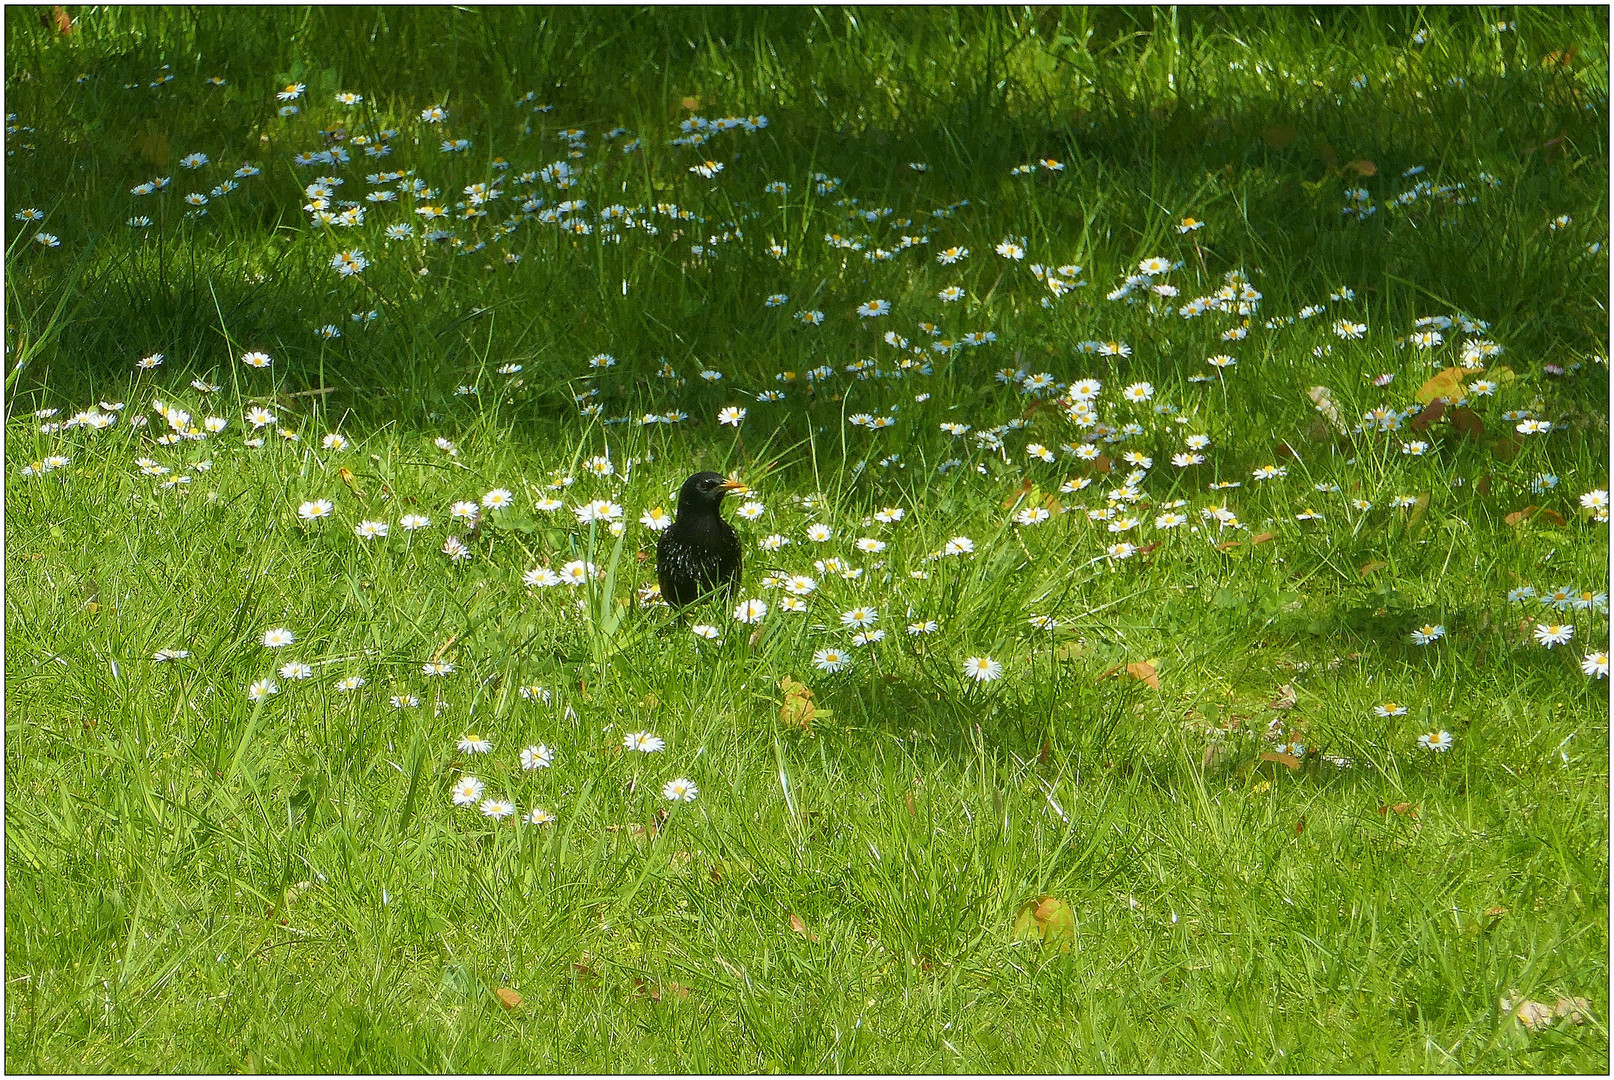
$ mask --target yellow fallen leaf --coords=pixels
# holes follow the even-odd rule
[[[1043,896],[1023,903],[1017,914],[1013,927],[1013,936],[1016,940],[1037,942],[1058,947],[1061,952],[1068,952],[1074,942],[1075,922],[1074,913],[1068,903],[1051,896]]]
[[[1415,400],[1422,405],[1428,405],[1438,398],[1454,402],[1462,400],[1467,396],[1462,381],[1466,371],[1461,368],[1447,368],[1439,372],[1424,383],[1414,395]]]

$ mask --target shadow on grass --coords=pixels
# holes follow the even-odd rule
[[[70,99],[39,127],[45,152],[12,171],[20,192],[83,192],[74,155],[94,153],[98,176],[146,178],[148,142],[109,137],[111,127],[158,125],[173,155],[192,145],[299,150],[255,108],[205,109],[204,68],[243,83],[273,76],[307,83],[309,96],[362,87],[372,106],[407,113],[425,100],[449,102],[458,128],[490,139],[531,113],[520,97],[535,88],[559,123],[660,125],[695,108],[768,112],[773,121],[730,164],[800,183],[814,169],[846,178],[845,192],[869,203],[924,209],[968,196],[957,225],[989,244],[997,233],[1028,234],[1089,264],[1089,294],[1066,303],[1098,335],[1105,316],[1101,293],[1139,257],[1180,242],[1171,227],[1184,214],[1217,220],[1195,252],[1205,292],[1229,269],[1258,269],[1268,311],[1288,312],[1348,282],[1392,319],[1454,308],[1505,326],[1515,351],[1554,353],[1603,337],[1600,259],[1571,257],[1546,240],[1546,221],[1570,208],[1604,203],[1608,173],[1602,90],[1580,68],[1541,66],[1511,37],[1499,42],[1489,72],[1441,41],[1473,36],[1474,20],[1430,12],[1435,40],[1420,54],[1404,48],[1418,13],[1363,11],[997,11],[683,10],[318,8],[303,12],[227,8],[86,14],[75,42],[56,41],[21,9],[9,11],[11,88],[37,110],[81,67],[104,85],[99,94]],[[54,353],[22,382],[93,395],[125,378],[130,356],[158,350],[206,379],[243,348],[275,348],[285,392],[328,387],[327,414],[424,427],[469,407],[453,391],[501,359],[522,359],[529,387],[514,403],[550,442],[548,419],[570,410],[581,351],[613,351],[620,363],[599,402],[618,410],[649,396],[662,357],[682,369],[720,357],[767,357],[800,370],[865,344],[835,321],[810,344],[739,313],[754,310],[759,291],[791,280],[773,260],[734,252],[708,271],[652,255],[602,274],[587,250],[499,273],[448,266],[438,286],[388,279],[348,302],[332,298],[327,266],[286,246],[302,191],[273,168],[263,183],[274,195],[220,234],[179,232],[171,247],[126,239],[120,210],[86,205],[83,224],[108,254],[93,261]],[[1422,180],[1456,185],[1482,201],[1466,208],[1428,199],[1355,225],[1339,213],[1346,187],[1365,185],[1382,208]],[[1232,80],[1227,65],[1261,62],[1229,44],[1246,38],[1271,45],[1267,65],[1310,70],[1307,48],[1336,62],[1325,86],[1278,76]],[[165,105],[116,101],[113,80],[144,78],[165,58],[186,75]],[[52,273],[13,272],[13,303],[42,313],[56,302]],[[968,350],[950,363],[958,381],[980,383],[1002,361]],[[1030,331],[1015,345],[1068,357],[1068,326]],[[1358,91],[1349,64],[1372,52],[1395,80]],[[1065,172],[1011,179],[1009,169],[1053,155]],[[1557,28],[1583,34],[1587,60],[1606,46],[1594,21]],[[357,304],[385,315],[368,329],[338,322]],[[607,286],[618,269],[635,280],[631,299]],[[1486,190],[1479,167],[1507,176],[1505,190]],[[320,342],[310,331],[330,319],[344,337]],[[908,159],[931,165],[922,176],[900,167]],[[1373,161],[1372,179],[1348,165]],[[1462,69],[1457,86],[1435,75]]]

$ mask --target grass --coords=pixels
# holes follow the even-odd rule
[[[1581,656],[1607,650],[1607,23],[1591,9],[899,9],[83,9],[66,35],[32,9],[7,8],[7,194],[6,1067],[21,1071],[1607,1071],[1608,682],[1581,674]],[[645,599],[656,534],[636,521],[702,467],[737,473],[755,489],[744,592],[771,608],[756,627],[711,604],[687,620],[719,628],[709,642]],[[1375,406],[1402,409],[1474,339],[1501,343],[1463,411],[1338,431],[1307,392],[1326,386],[1347,428]],[[438,194],[373,204],[355,229],[311,224],[304,185],[330,174],[355,201],[373,170],[411,170]],[[1100,437],[998,370],[1102,381]],[[494,209],[432,244],[413,209],[497,180]],[[1104,297],[1149,256],[1173,260],[1174,300]],[[1129,469],[1123,451],[1152,457],[1123,534],[1094,518]],[[450,789],[471,773],[544,826],[452,805]],[[1233,273],[1262,295],[1254,312],[1177,313]],[[222,433],[160,445],[153,401],[226,423]],[[587,200],[585,237],[517,209],[527,194]],[[691,148],[668,143],[694,114],[769,117]],[[887,330],[928,347],[919,320],[995,342],[915,355],[882,342]],[[582,559],[601,571],[583,587],[527,587],[524,573]],[[469,532],[449,507],[502,487],[516,502]],[[1566,613],[1507,593],[1527,584],[1606,594]],[[1403,342],[1428,315],[1485,321],[1426,350]],[[801,615],[763,581],[774,570],[817,580]],[[190,217],[183,196],[218,186],[243,159],[262,169]],[[873,605],[886,638],[857,647],[839,614]],[[1577,1016],[1523,1024],[1516,1003],[1578,999]],[[570,512],[592,498],[621,506],[623,536]],[[518,176],[560,160],[580,173],[569,192]],[[1027,266],[1081,264],[1057,300]],[[655,227],[602,231],[599,211],[616,203]],[[368,159],[352,137],[392,127],[392,156]],[[52,426],[121,401],[109,428]],[[1193,433],[1211,437],[1202,465],[1170,464]],[[1573,641],[1547,650],[1530,631],[1569,620]],[[966,680],[967,657],[1000,661],[1001,680]],[[517,752],[543,742],[554,766],[523,771]],[[331,259],[358,248],[371,265],[343,279]],[[659,754],[621,750],[637,730],[666,740]],[[299,114],[282,118],[273,91],[297,82]],[[1521,412],[1553,423],[1545,435],[1510,434]],[[662,798],[676,776],[699,785],[692,803]],[[853,658],[838,675],[814,667],[826,647]],[[352,163],[294,165],[332,144]],[[1129,343],[1126,357],[1082,352],[1083,341]],[[1024,262],[993,253],[1004,237],[1024,238]],[[298,506],[322,497],[333,517],[301,521]],[[582,157],[567,159],[567,127],[587,129]],[[1341,214],[1364,187],[1374,214]]]

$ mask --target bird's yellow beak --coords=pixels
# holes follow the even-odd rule
[[[749,493],[750,489],[744,484],[737,480],[729,479],[724,482],[721,487],[725,492],[740,494]]]

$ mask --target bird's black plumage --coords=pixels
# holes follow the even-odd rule
[[[739,591],[742,565],[742,549],[735,531],[720,515],[720,504],[726,494],[747,489],[714,472],[700,472],[689,477],[680,490],[676,517],[672,525],[664,531],[657,544],[657,572],[662,598],[675,608],[690,604],[703,596],[722,590],[732,599]]]

